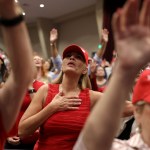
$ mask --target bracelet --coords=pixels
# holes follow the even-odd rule
[[[29,89],[28,92],[30,94],[37,92],[36,91],[34,88],[33,89]]]
[[[0,17],[0,25],[2,25],[6,27],[11,27],[17,25],[23,21],[24,19],[24,18],[23,14],[21,14],[11,19],[7,19]]]

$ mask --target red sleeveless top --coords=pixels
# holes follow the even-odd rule
[[[18,129],[18,125],[21,118],[23,114],[29,105],[31,101],[30,97],[28,93],[26,93],[23,104],[21,108],[20,112],[16,121],[16,122],[10,132],[8,133],[5,132],[5,128],[4,130],[2,119],[0,114],[0,150],[2,150],[4,146],[6,140],[8,136],[13,136],[17,134]],[[33,86],[35,89],[36,92],[44,83],[40,82],[36,80],[33,82]],[[31,141],[33,141],[33,136],[32,139],[30,138]],[[26,140],[29,141],[29,138]],[[38,138],[37,136],[36,139]]]
[[[3,124],[1,116],[0,117],[0,150],[2,150],[4,148],[4,144],[7,137],[7,135],[3,126]]]
[[[16,123],[9,133],[6,133],[6,132],[3,125],[1,114],[0,115],[0,150],[3,150],[4,149],[4,145],[6,140],[8,136],[12,136],[16,134],[17,132],[17,128]]]
[[[16,121],[17,126],[18,128],[19,122],[20,120],[26,110],[30,104],[31,102],[31,98],[29,93],[27,92],[26,92],[23,102],[23,103],[20,110],[18,117]],[[38,138],[39,134],[37,131],[32,135],[21,138],[21,142],[25,144],[30,144],[35,143]],[[37,80],[35,80],[32,85],[35,90],[35,92],[37,92],[39,88],[43,85],[44,85],[44,83]]]
[[[36,144],[34,148],[34,150],[72,150],[73,146],[74,145],[83,126],[90,112],[90,102],[89,89],[85,89],[80,92],[79,96],[82,100],[82,104],[80,106],[78,110],[72,110],[60,112],[58,112],[54,114],[47,120],[45,122],[40,128],[40,137]],[[49,88],[47,96],[44,108],[45,107],[51,102],[54,97],[59,91],[59,85],[57,84],[49,84]]]

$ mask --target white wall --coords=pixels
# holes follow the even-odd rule
[[[95,14],[96,11],[96,7],[94,6],[93,8],[93,5],[90,9],[84,10],[83,9],[84,13],[80,13],[82,12],[82,9],[79,14],[79,12],[75,12],[74,14],[70,14],[68,18],[68,15],[65,19],[62,17],[58,19],[58,18],[52,21],[52,20],[43,19],[40,23],[40,28],[38,22],[38,19],[37,22],[29,25],[28,26],[29,33],[32,45],[34,51],[36,51],[41,54],[44,58],[48,58],[50,53],[49,52],[49,32],[52,27],[57,27],[59,34],[58,44],[58,48],[60,53],[61,54],[64,48],[69,45],[72,44],[77,44],[82,47],[86,49],[89,53],[89,56],[91,56],[92,51],[96,51],[99,49],[97,48],[99,41],[99,34],[98,27],[100,31],[102,20],[102,15],[98,16],[99,15]],[[0,36],[0,46],[3,46],[3,43],[1,39],[1,34]],[[45,36],[41,38],[38,31],[43,32],[42,36]],[[96,19],[97,15],[99,18],[99,20]],[[102,6],[98,8],[101,8],[98,10],[102,9]],[[97,23],[98,20],[98,25]]]
[[[97,46],[99,41],[98,32],[96,21],[95,13],[91,13],[93,14],[88,14],[88,15],[73,19],[69,21],[67,21],[61,24],[59,30],[60,35],[59,40],[59,48],[61,52],[62,52],[65,47],[71,44],[76,44],[86,49],[89,53],[90,56],[91,52],[91,51],[95,51],[97,50]]]

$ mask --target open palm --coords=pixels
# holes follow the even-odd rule
[[[52,43],[56,41],[58,37],[58,34],[57,29],[53,28],[50,32],[50,42]]]
[[[114,32],[115,44],[117,51],[118,55],[118,59],[125,68],[132,69],[136,67],[137,69],[142,67],[147,64],[150,60],[150,25],[149,21],[150,15],[150,8],[149,10],[150,2],[147,0],[145,0],[141,11],[139,15],[138,8],[138,1],[134,0],[133,1],[129,1],[123,9],[114,14],[113,19],[113,28]]]

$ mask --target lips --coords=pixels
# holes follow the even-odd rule
[[[74,66],[75,66],[75,63],[73,62],[69,62],[67,65],[71,66],[69,65]]]

